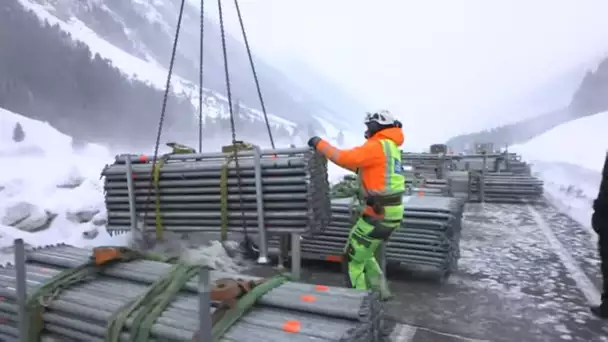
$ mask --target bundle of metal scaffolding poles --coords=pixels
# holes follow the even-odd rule
[[[533,176],[501,172],[499,173],[473,173],[471,177],[471,201],[491,202],[516,203],[525,202],[532,202],[542,200],[543,196],[543,181]]]
[[[454,164],[456,170],[467,171],[478,171],[485,170],[494,172],[501,171],[506,171],[507,166],[506,161],[507,157],[503,154],[477,154],[473,155],[469,155],[459,156],[455,159]]]
[[[127,316],[122,330],[116,333],[115,339],[107,340],[108,324],[122,310],[143,297],[162,277],[166,277],[173,265],[157,261],[137,260],[128,262],[116,263],[103,268],[93,276],[71,284],[45,300],[42,316],[43,322],[42,336],[53,335],[61,341],[135,341],[132,336],[141,336],[142,328],[149,332],[148,341],[193,341],[199,329],[199,285],[196,278],[188,281],[154,320],[149,321],[149,327],[143,327],[143,321],[138,318],[145,307],[141,307]],[[377,295],[371,292],[351,289],[283,281],[252,303],[253,307],[244,307],[243,316],[225,328],[225,334],[213,336],[219,341],[257,341],[262,342],[305,341],[382,341],[386,337],[382,336],[384,311]],[[63,245],[28,251],[26,264],[27,296],[33,296],[37,290],[55,280],[58,276],[89,262],[92,251]],[[0,269],[0,296],[4,297],[0,305],[0,316],[6,317],[5,324],[0,325],[0,334],[10,337],[2,341],[20,341],[17,318],[19,309],[16,291],[16,267],[10,266]],[[211,271],[209,276],[212,287],[221,290],[220,284],[232,279],[257,280],[261,278],[215,271]],[[218,310],[223,310],[218,302],[213,301],[206,308],[212,315]],[[233,309],[230,309],[213,324],[214,332]]]
[[[451,197],[405,196],[404,201],[405,211],[401,227],[392,234],[387,244],[386,253],[386,260],[413,267],[420,266],[433,269],[440,278],[445,278],[456,268],[460,252],[459,242],[460,238],[461,224],[465,200]],[[310,237],[303,237],[301,244],[302,257],[306,259],[326,260],[333,262],[341,262],[349,232],[358,216],[358,206],[350,199],[337,199],[332,201],[332,222],[323,233]],[[278,243],[274,240],[269,243],[272,245]]]
[[[424,177],[428,177],[442,179],[444,178],[447,171],[451,169],[451,167],[453,156],[450,155],[440,154],[420,153],[402,152],[402,164],[412,169],[411,171]]]
[[[163,230],[177,232],[224,231],[242,231],[244,222],[248,227],[273,233],[313,233],[322,231],[331,219],[327,159],[308,148],[297,149],[240,151],[238,159],[240,183],[232,153],[194,154],[183,154],[169,155],[161,164],[157,163],[158,182],[153,181],[154,164],[145,157],[123,155],[117,156],[114,164],[107,166],[102,173],[105,178],[105,199],[108,212],[108,228],[109,232],[129,230],[135,217],[146,213],[146,226],[162,226]]]

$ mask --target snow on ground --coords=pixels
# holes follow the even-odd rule
[[[72,138],[56,130],[48,124],[27,118],[0,108],[0,192],[0,264],[12,261],[11,247],[15,239],[22,238],[27,245],[34,247],[63,243],[85,248],[106,245],[128,245],[132,243],[130,234],[110,236],[104,227],[107,222],[102,181],[99,176],[105,164],[112,162],[113,155],[102,146],[90,144],[75,152],[72,146]],[[242,268],[241,260],[229,258],[220,242],[210,241],[207,247],[194,249],[186,246],[180,241],[170,241],[167,246],[157,246],[159,250],[173,252],[185,259],[192,261],[207,262],[213,267],[228,271],[237,271]],[[25,133],[24,140],[17,143],[13,141],[13,131],[18,122]]]
[[[596,197],[601,177],[601,171],[608,148],[608,135],[604,132],[608,126],[608,111],[582,118],[560,125],[522,145],[510,147],[510,151],[521,154],[524,160],[531,162],[533,173],[545,181],[545,192],[549,200],[575,220],[588,229],[590,229],[590,218],[592,211],[592,201]]]
[[[125,243],[124,238],[111,238],[103,228],[105,214],[102,185],[99,179],[100,171],[111,158],[109,152],[100,146],[89,145],[77,153],[73,152],[70,137],[59,132],[48,124],[34,120],[0,109],[0,162],[3,166],[0,171],[0,247],[10,246],[14,238],[23,238],[31,247],[63,242],[79,246]],[[25,140],[18,143],[12,142],[12,132],[17,123],[21,124],[25,133]],[[97,235],[88,239],[82,238],[85,231]]]

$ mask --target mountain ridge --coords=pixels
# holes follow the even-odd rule
[[[578,86],[565,85],[551,85],[560,90],[560,99],[553,99],[556,105],[554,109],[548,110],[531,117],[511,123],[497,126],[480,131],[458,135],[447,140],[446,144],[455,150],[460,151],[470,149],[475,143],[484,142],[491,142],[498,148],[510,145],[522,144],[537,136],[550,130],[555,127],[576,119],[597,114],[608,110],[608,60],[608,56],[596,63],[596,67],[580,72],[580,78],[572,72],[567,73],[567,83],[578,79]],[[569,97],[563,98],[561,96],[566,96],[567,92]]]
[[[49,0],[18,0],[23,6],[35,12],[39,17],[58,24],[66,31],[72,33],[75,39],[87,43],[93,51],[112,60],[124,73],[163,88],[179,9],[179,1],[103,0],[91,0],[80,2]],[[297,125],[307,125],[314,120],[313,115],[321,112],[325,116],[335,116],[335,110],[328,110],[316,99],[276,69],[254,56],[257,71],[269,118],[275,124],[290,129]],[[199,10],[190,2],[186,3],[174,71],[173,91],[178,95],[188,98],[194,106],[198,106],[198,85],[199,23]],[[227,113],[229,108],[225,96],[225,81],[222,55],[218,52],[221,45],[218,24],[207,17],[205,21],[204,78],[204,102],[221,102],[221,113]],[[239,99],[248,113],[256,120],[262,119],[261,109],[249,63],[244,47],[239,40],[226,35],[233,96]],[[121,62],[110,47],[96,48],[94,35],[123,53],[140,60],[139,66],[134,66],[135,62]],[[304,94],[303,99],[296,99],[291,95],[298,92]],[[324,131],[321,124],[313,122],[320,132]],[[158,74],[151,77],[148,73]]]

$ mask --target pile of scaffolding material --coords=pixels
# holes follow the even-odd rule
[[[511,172],[517,175],[531,175],[531,168],[529,164],[521,159],[521,156],[514,153],[509,153],[508,156],[506,171]]]
[[[264,295],[222,335],[219,341],[283,342],[288,341],[382,341],[383,309],[376,294],[365,291],[292,282],[284,282]],[[44,324],[43,336],[53,337],[60,341],[108,341],[105,337],[111,317],[144,295],[152,284],[167,274],[172,265],[167,263],[143,260],[112,264],[86,280],[72,284],[56,294],[45,303],[43,316]],[[199,328],[199,284],[196,276],[184,286],[151,324],[149,341],[192,341]],[[28,295],[32,296],[36,290],[67,269],[74,269],[89,261],[92,251],[63,245],[28,252],[26,270]],[[19,340],[15,271],[13,266],[0,269],[0,295],[4,297],[0,305],[0,315],[5,318],[5,323],[0,326],[0,339],[4,341]],[[120,341],[132,341],[133,333],[143,334],[144,323],[135,319],[137,311],[127,317],[124,329],[120,331]],[[261,279],[211,270],[210,276],[212,284],[218,279]],[[212,303],[211,312],[215,311],[218,303]]]
[[[543,200],[543,181],[536,177],[527,175],[519,175],[507,172],[501,172],[499,173],[476,173],[471,176],[471,196],[470,200],[484,202],[509,203],[534,202]]]
[[[405,266],[423,266],[435,270],[440,277],[444,278],[456,269],[460,253],[459,247],[462,218],[465,200],[452,197],[418,196],[405,196],[404,201],[405,210],[401,228],[394,232],[387,245],[386,252],[386,260],[390,262],[398,262]],[[326,260],[335,262],[342,260],[343,253],[349,232],[358,216],[358,206],[350,199],[337,199],[332,201],[332,222],[324,232],[313,237],[304,237],[301,242],[302,257],[306,259]]]
[[[433,178],[440,179],[444,178],[446,173],[451,167],[453,156],[442,154],[420,153],[402,152],[402,164],[412,171],[415,174],[424,178]]]
[[[449,171],[446,177],[449,183],[450,188],[450,192],[452,196],[468,200],[470,193],[470,172],[464,171]]]
[[[245,222],[248,227],[263,227],[270,233],[312,233],[322,231],[331,219],[327,159],[308,148],[296,149],[240,151],[238,159],[241,187],[238,186],[237,169],[232,153],[190,154],[170,155],[159,168],[158,191],[152,181],[154,165],[150,159],[126,155],[117,156],[114,164],[107,166],[102,173],[105,178],[105,199],[108,212],[108,231],[113,232],[123,232],[130,228],[135,214],[138,218],[145,214],[146,226],[161,225],[164,230],[178,233],[230,231],[241,231]],[[128,176],[132,177],[133,197],[129,189],[131,181]]]

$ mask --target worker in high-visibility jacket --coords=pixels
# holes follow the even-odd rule
[[[361,146],[350,149],[341,150],[333,146],[328,142],[318,137],[312,137],[308,144],[323,154],[331,161],[341,167],[358,173],[361,189],[361,198],[364,205],[360,215],[350,233],[345,250],[345,261],[347,265],[347,276],[351,287],[358,289],[372,289],[378,291],[383,299],[388,299],[392,296],[388,288],[383,272],[374,255],[381,243],[387,241],[396,228],[400,227],[404,212],[402,201],[405,190],[405,182],[399,147],[404,143],[404,137],[401,123],[386,110],[366,114],[365,123],[367,129],[365,133],[366,142]]]

